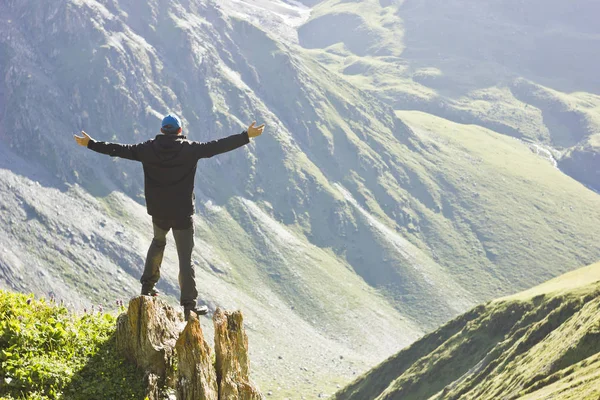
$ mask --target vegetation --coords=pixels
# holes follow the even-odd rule
[[[99,312],[79,314],[71,312],[64,306],[44,299],[36,300],[33,296],[0,291],[0,399],[79,399],[83,400],[98,399],[143,399],[143,377],[135,367],[128,363],[116,352],[114,334],[116,318],[112,314]]]
[[[384,362],[336,394],[336,399],[382,400],[399,398],[412,400],[427,399],[443,400],[460,399],[579,399],[597,399],[600,393],[600,316],[597,311],[600,306],[600,263],[567,274],[521,294],[496,300],[476,308],[445,325]]]

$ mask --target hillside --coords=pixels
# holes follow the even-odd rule
[[[138,371],[134,365],[127,362],[117,351],[115,339],[116,306],[109,311],[95,309],[79,314],[74,313],[63,304],[43,299],[35,299],[33,295],[17,294],[0,290],[0,396],[3,400],[18,399],[55,399],[60,397],[72,399],[143,399],[143,371]]]
[[[483,301],[526,289],[567,271],[599,260],[600,196],[585,186],[594,187],[598,97],[588,75],[568,85],[521,71],[505,85],[453,78],[466,65],[401,68],[405,49],[415,44],[404,37],[408,2],[364,1],[355,2],[208,0],[64,0],[42,3],[26,0],[0,3],[0,288],[63,299],[79,310],[136,295],[152,226],[144,207],[142,166],[102,156],[75,146],[71,135],[82,129],[97,139],[135,144],[156,135],[160,118],[169,111],[180,113],[189,139],[207,141],[241,131],[254,119],[268,124],[265,133],[243,149],[200,162],[196,182],[196,248],[194,254],[200,297],[212,308],[243,309],[252,343],[251,355],[260,387],[278,399],[300,392],[308,396],[329,393],[434,328]],[[350,30],[368,16],[369,28],[349,37],[369,39],[367,45],[307,42],[319,20],[342,9],[351,16],[341,21]],[[159,287],[174,305],[178,298],[177,259],[170,235]],[[570,93],[571,88],[586,83],[588,92]],[[485,71],[485,60],[473,58],[468,61]],[[485,76],[496,76],[498,65]]]
[[[477,307],[445,325],[379,365],[336,394],[335,399],[379,399],[439,399],[561,399],[597,399],[600,395],[600,316],[597,311],[600,306],[600,264],[595,264],[566,274],[539,286],[516,295],[499,299]]]
[[[600,13],[599,3],[591,0],[563,1],[503,1],[493,0],[475,3],[463,0],[444,1],[414,0],[348,2],[337,0],[328,0],[319,3],[314,9],[309,20],[299,28],[299,42],[326,66],[356,86],[369,92],[397,110],[417,110],[427,112],[456,122],[477,124],[507,135],[552,148],[553,157],[563,161],[560,165],[565,172],[598,191],[600,187],[600,177],[594,163],[599,155],[595,137],[600,131],[600,81],[593,66],[598,64],[598,52],[590,50],[600,47],[600,31],[591,16]]]

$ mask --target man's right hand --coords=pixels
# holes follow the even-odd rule
[[[247,130],[249,138],[253,138],[258,136],[262,134],[263,130],[264,130],[265,124],[263,124],[257,127],[255,127],[256,122],[254,121],[248,128]]]
[[[80,137],[76,135],[74,135],[74,137],[76,141],[80,146],[87,147],[89,142],[90,142],[91,138],[85,131],[81,131],[81,133],[83,136],[84,137]]]

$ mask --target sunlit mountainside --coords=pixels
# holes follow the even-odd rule
[[[600,394],[600,354],[598,322],[600,263],[566,274],[527,291],[481,305],[445,325],[384,362],[336,394],[336,399],[494,399],[499,398],[522,399],[597,399]]]

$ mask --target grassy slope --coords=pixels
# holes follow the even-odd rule
[[[474,125],[457,124],[419,112],[399,112],[401,116],[415,132],[422,142],[419,163],[428,167],[442,205],[442,214],[449,222],[434,215],[429,217],[434,229],[442,230],[433,224],[448,224],[452,227],[429,242],[442,259],[450,258],[461,275],[459,281],[475,292],[484,289],[493,293],[493,286],[501,283],[506,279],[512,287],[523,289],[551,278],[559,271],[566,272],[566,266],[573,265],[568,258],[579,258],[587,254],[588,263],[597,260],[594,221],[586,217],[598,207],[599,197],[553,167],[549,161],[539,156],[526,144]],[[448,252],[459,241],[467,242],[460,247],[469,248],[468,242],[473,244],[467,254]],[[569,250],[568,241],[576,234],[582,252]],[[459,256],[470,261],[461,263]],[[477,276],[476,283],[468,277]],[[452,235],[452,228],[460,235]],[[531,267],[523,268],[525,263]]]
[[[143,374],[127,362],[116,351],[114,333],[116,318],[108,313],[73,314],[62,305],[35,299],[31,296],[0,291],[0,398],[5,400],[26,398],[39,400],[63,398],[76,399],[98,399],[102,398],[127,399],[140,399],[144,398]]]
[[[298,218],[297,222],[312,242],[320,246],[331,246],[337,254],[344,255],[355,270],[371,285],[383,289],[401,310],[428,326],[441,317],[428,318],[429,311],[439,312],[448,296],[435,285],[425,284],[419,274],[412,275],[411,263],[394,250],[389,237],[380,234],[371,222],[349,201],[341,204],[336,184],[341,183],[370,215],[397,232],[397,236],[408,240],[459,277],[457,281],[486,298],[497,296],[517,283],[519,289],[538,283],[565,270],[540,271],[535,247],[519,243],[520,231],[533,228],[521,226],[520,214],[526,210],[551,236],[557,221],[545,218],[544,210],[533,206],[541,191],[534,187],[543,179],[552,199],[550,208],[564,213],[562,202],[574,203],[577,195],[556,193],[562,181],[586,199],[585,212],[595,213],[597,200],[580,185],[567,178],[527,150],[526,146],[509,147],[499,158],[488,163],[482,146],[474,156],[463,157],[462,143],[445,152],[432,152],[422,137],[415,137],[406,129],[390,129],[391,124],[401,125],[384,105],[347,85],[343,80],[325,70],[308,55],[303,57],[278,55],[283,60],[276,66],[263,52],[255,32],[244,32],[251,40],[242,43],[250,63],[258,67],[260,81],[267,82],[266,68],[276,68],[284,75],[290,74],[304,86],[298,97],[285,96],[289,83],[273,86],[278,102],[271,106],[280,115],[288,115],[291,108],[308,115],[302,122],[287,121],[301,150],[309,158],[288,156],[305,179],[291,178],[294,193],[302,193],[299,205],[296,198],[290,204],[297,215],[308,215],[308,219]],[[525,164],[533,163],[542,174],[528,180],[510,171],[501,175],[507,180],[506,187],[489,184],[489,177],[478,172],[482,163],[491,174],[503,156],[508,163],[520,156]],[[586,244],[580,250],[589,255],[579,266],[598,258],[593,246],[586,247],[596,227],[588,223],[585,229]],[[500,218],[502,230],[486,236],[484,224],[474,220],[483,216],[491,226]],[[500,198],[511,197],[510,205],[522,204],[523,210],[504,210]],[[479,192],[468,185],[483,185],[489,201],[481,202],[475,197]],[[273,194],[282,190],[279,183],[264,182],[264,192]],[[570,234],[558,239],[561,249],[570,248]],[[552,269],[577,264],[570,261],[556,262],[549,260]],[[547,245],[547,236],[535,235],[535,244]],[[342,216],[339,222],[326,210],[331,208]],[[529,272],[522,276],[520,265],[530,264]],[[315,189],[304,180],[317,181],[319,186]],[[444,168],[444,161],[452,161],[453,168]],[[579,250],[566,257],[581,258]],[[328,101],[310,101],[315,97],[325,97]],[[371,261],[366,269],[360,257]],[[456,170],[464,170],[468,176],[461,177]],[[282,202],[272,203],[276,211]],[[578,229],[577,225],[570,225],[567,230]],[[316,106],[309,110],[303,103]],[[513,246],[519,246],[519,251],[511,251]],[[290,70],[290,64],[299,66]],[[549,252],[556,251],[548,245]],[[443,155],[443,161],[435,159]]]
[[[597,311],[600,304],[600,263],[563,275],[537,287],[513,296],[499,299],[478,307],[452,321],[386,361],[336,394],[336,399],[481,399],[513,398],[540,399],[596,399],[600,393],[600,345],[598,340],[600,320]]]

